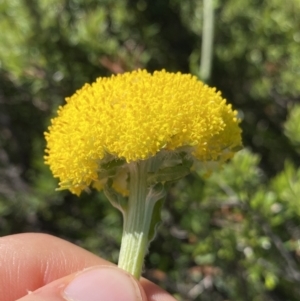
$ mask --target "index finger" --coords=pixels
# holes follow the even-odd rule
[[[46,234],[41,234],[27,233],[8,236],[0,238],[0,300],[7,301],[11,301],[26,295],[29,291],[33,291],[53,281],[69,274],[90,266],[103,264],[107,265],[112,264],[89,252],[66,241]]]

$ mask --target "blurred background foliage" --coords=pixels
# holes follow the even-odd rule
[[[145,276],[167,289],[180,300],[223,301],[300,301],[300,103],[300,0],[291,0],[284,3],[280,0],[261,1],[230,0],[215,2],[215,33],[212,76],[209,84],[217,87],[239,112],[242,119],[244,148],[221,171],[207,178],[198,170],[171,187],[162,214],[163,221],[146,261]],[[71,95],[86,82],[92,82],[97,77],[141,68],[198,73],[199,69],[203,14],[203,1],[157,0],[34,0],[0,0],[0,234],[5,235],[29,231],[50,233],[76,243],[109,260],[117,261],[122,225],[121,215],[107,202],[101,193],[83,194],[79,199],[68,192],[55,192],[56,182],[43,162],[44,139],[43,134],[58,106],[64,103],[64,98]]]

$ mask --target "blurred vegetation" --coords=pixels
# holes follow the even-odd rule
[[[159,228],[157,240],[152,243],[150,253],[146,260],[145,276],[160,284],[180,300],[223,301],[300,301],[300,120],[300,45],[299,0],[291,0],[282,5],[282,0],[259,1],[229,0],[215,2],[215,33],[212,77],[209,84],[217,87],[239,112],[242,119],[243,137],[245,148],[219,172],[206,179],[199,169],[171,188],[162,213],[163,225]],[[43,134],[58,106],[64,103],[64,98],[71,95],[86,82],[92,82],[97,77],[139,68],[199,73],[202,26],[202,1],[112,0],[0,0],[0,235],[31,231],[50,233],[69,240],[113,261],[117,261],[122,225],[121,216],[100,193],[85,194],[78,198],[67,192],[54,192],[57,182],[43,163],[43,152],[45,145]]]

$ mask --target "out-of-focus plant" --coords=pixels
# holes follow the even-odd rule
[[[298,153],[300,153],[300,106],[296,105],[290,108],[290,110],[289,114],[290,114],[289,118],[285,124],[284,128],[285,130],[285,134],[289,139],[291,143],[295,148]]]
[[[230,0],[225,2],[214,2],[215,16],[214,54],[211,84],[221,90],[226,98],[231,100],[243,119],[243,141],[248,150],[242,152],[219,174],[207,179],[200,174],[188,177],[172,187],[165,203],[163,214],[163,227],[159,228],[158,239],[151,246],[151,253],[147,260],[147,276],[164,286],[181,300],[243,300],[298,301],[300,297],[297,277],[299,269],[299,218],[297,211],[300,159],[297,144],[299,133],[297,119],[289,126],[288,110],[292,116],[299,98],[299,1],[291,0],[283,5],[281,0],[259,1]],[[68,239],[112,261],[117,261],[120,236],[121,216],[104,201],[104,196],[93,192],[78,199],[65,192],[58,193],[54,191],[56,184],[42,160],[44,146],[43,135],[48,121],[63,100],[86,82],[91,82],[97,77],[138,67],[156,71],[164,67],[171,71],[198,73],[199,68],[203,18],[203,1],[118,0],[114,1],[75,0],[35,1],[5,1],[0,1],[0,203],[1,210],[0,223],[1,235],[27,231],[43,231]]]

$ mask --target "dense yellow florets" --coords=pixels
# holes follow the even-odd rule
[[[123,159],[128,162],[147,159],[162,151],[172,151],[182,147],[190,147],[192,156],[201,161],[224,161],[233,154],[234,150],[241,146],[241,135],[236,114],[216,90],[205,85],[195,77],[185,74],[160,71],[151,74],[144,70],[141,70],[105,78],[99,78],[92,84],[87,84],[71,97],[66,99],[67,103],[58,109],[58,117],[54,118],[48,132],[46,133],[47,147],[45,159],[56,177],[60,179],[62,187],[68,188],[77,194],[92,183],[101,189],[101,181],[99,181],[99,166],[108,156]]]

